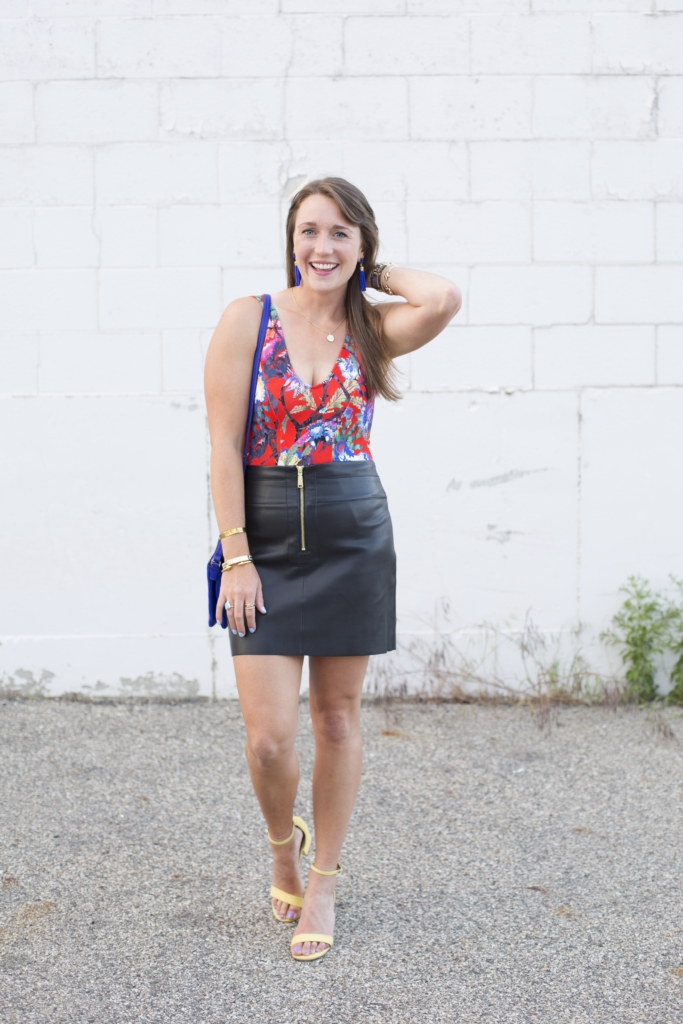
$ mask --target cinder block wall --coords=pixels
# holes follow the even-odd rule
[[[541,631],[567,631],[582,622],[591,657],[608,664],[592,640],[618,606],[617,587],[634,571],[662,586],[670,571],[683,573],[681,454],[683,419],[683,0],[249,0],[4,0],[0,6],[0,417],[1,673],[5,686],[30,692],[229,694],[234,692],[226,638],[205,628],[204,562],[215,537],[207,485],[207,437],[201,388],[203,352],[223,306],[235,296],[283,286],[282,221],[289,197],[307,177],[343,174],[365,189],[378,214],[386,258],[447,274],[464,288],[464,310],[438,340],[403,363],[405,396],[399,405],[377,409],[374,450],[393,510],[400,563],[399,609],[402,640],[432,631],[436,606],[445,598],[454,628],[519,627],[528,611]]]

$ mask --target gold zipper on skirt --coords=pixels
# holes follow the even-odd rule
[[[305,530],[304,507],[304,488],[303,473],[304,467],[300,465],[297,465],[297,487],[299,490],[299,503],[300,523],[301,545],[301,550],[306,551],[305,542]]]

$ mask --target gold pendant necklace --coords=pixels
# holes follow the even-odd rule
[[[326,340],[331,343],[334,343],[335,339],[334,332],[338,330],[346,320],[346,315],[338,325],[334,328],[332,332],[328,333],[322,328],[311,320],[301,309],[293,289],[292,290],[294,300],[300,312],[311,325],[326,335]]]

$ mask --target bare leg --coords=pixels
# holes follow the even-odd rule
[[[315,867],[332,872],[337,866],[342,846],[359,787],[362,767],[362,748],[360,730],[360,697],[368,661],[368,657],[310,657],[310,711],[316,742],[316,750],[313,779],[313,796],[316,838]],[[312,871],[309,876],[304,906],[296,932],[333,934],[334,924],[333,893],[337,876],[321,876]],[[292,951],[307,953],[326,948],[326,944],[305,942],[302,946],[294,946]]]
[[[297,731],[299,693],[303,658],[284,656],[238,656],[234,660],[239,697],[247,734],[246,754],[253,786],[267,824],[269,835],[275,840],[287,839],[292,830],[292,818],[299,778],[299,765],[294,745]],[[297,828],[291,843],[273,846],[273,884],[287,893],[304,895],[298,867],[298,853],[303,837]],[[299,915],[299,909],[281,901],[273,900],[273,905],[278,916],[295,921]]]

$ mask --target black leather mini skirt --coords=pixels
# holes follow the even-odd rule
[[[246,526],[250,549],[262,583],[266,614],[256,614],[256,632],[242,637],[230,634],[232,654],[345,656],[379,654],[395,649],[395,608],[396,564],[391,520],[386,497],[373,461],[328,463],[304,467],[247,467],[245,478]]]

